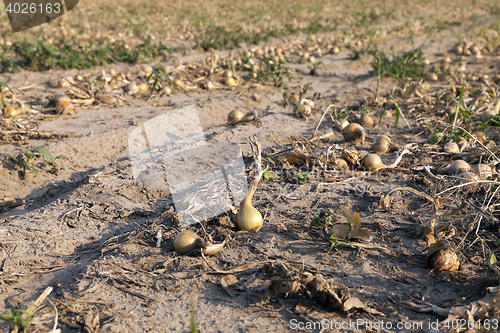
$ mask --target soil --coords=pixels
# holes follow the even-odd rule
[[[372,141],[380,134],[389,134],[398,145],[416,144],[423,148],[432,130],[428,121],[416,112],[407,114],[411,129],[401,119],[395,127],[393,118],[383,118],[381,126],[366,127],[366,143],[347,143],[327,115],[320,123],[316,137],[334,131],[329,138],[311,141],[324,110],[330,105],[359,111],[361,104],[375,96],[377,77],[364,77],[371,68],[367,57],[352,61],[348,50],[322,56],[318,75],[310,75],[309,64],[291,63],[293,82],[284,82],[287,90],[313,82],[306,98],[317,97],[310,122],[294,115],[293,107],[284,105],[281,88],[248,82],[235,87],[208,91],[201,88],[153,97],[123,95],[124,106],[105,104],[77,108],[73,115],[58,115],[49,110],[17,117],[18,129],[0,128],[0,189],[0,314],[12,308],[24,308],[51,285],[51,298],[59,312],[58,324],[62,332],[190,332],[190,310],[194,310],[194,320],[200,332],[279,332],[296,330],[295,323],[312,324],[326,320],[338,323],[361,320],[377,323],[423,323],[423,329],[380,328],[384,332],[423,331],[432,322],[445,319],[434,313],[418,313],[401,302],[418,298],[445,309],[483,298],[487,287],[498,285],[498,270],[488,267],[487,258],[499,234],[497,222],[485,219],[477,227],[477,210],[467,204],[457,214],[441,217],[439,222],[449,226],[442,237],[454,245],[460,260],[459,271],[439,273],[426,267],[427,242],[418,233],[432,219],[432,203],[420,195],[404,190],[393,192],[389,208],[380,206],[382,196],[397,188],[409,187],[432,196],[461,181],[436,182],[427,187],[414,180],[427,176],[422,166],[441,167],[454,157],[435,149],[414,151],[403,156],[400,166],[372,173],[356,170],[341,174],[321,164],[329,148],[354,146],[360,151],[370,152]],[[264,226],[255,234],[236,228],[236,217],[232,210],[190,228],[215,243],[227,242],[220,255],[202,257],[199,251],[181,256],[173,248],[173,240],[181,229],[169,190],[147,190],[136,185],[129,158],[128,136],[137,126],[160,115],[195,104],[207,142],[232,142],[240,147],[251,179],[252,162],[249,138],[255,136],[262,145],[263,161],[271,167],[270,178],[261,180],[252,203],[264,216]],[[66,91],[51,85],[63,77],[87,74],[99,75],[112,69],[137,73],[143,67],[122,64],[82,71],[23,72],[1,76],[23,101],[35,104],[38,99]],[[333,250],[320,229],[309,225],[317,212],[330,211],[336,222],[348,225],[340,210],[348,205],[360,215],[363,227],[375,236],[368,242],[351,240],[352,247],[339,245]],[[378,46],[384,50],[395,44],[399,52],[423,45],[425,57],[431,62],[454,50],[459,27],[450,26],[435,35],[433,40],[401,38]],[[65,155],[68,160],[58,160],[67,169],[56,172],[37,159],[38,176],[27,170],[25,177],[10,157],[40,146],[48,149],[54,156]],[[353,295],[361,297],[367,306],[350,309],[322,297],[312,280],[325,282],[344,301]],[[484,196],[484,188],[471,193],[453,191],[454,195],[442,196],[442,211],[446,213]],[[498,75],[498,57],[488,56],[482,60],[469,59],[470,69]],[[230,111],[258,111],[258,119],[231,126],[226,120]],[[283,167],[283,158],[293,152],[306,154],[315,161],[312,167],[304,163]],[[203,58],[210,54],[196,51],[168,61],[167,66]],[[401,88],[395,78],[382,79],[380,97]],[[384,164],[389,165],[396,159],[396,150],[381,154]],[[296,178],[298,171],[309,172],[310,180],[302,184]],[[485,132],[493,142],[499,138],[495,128]],[[348,332],[366,332],[365,325],[342,330]],[[156,248],[158,230],[163,232],[161,246]],[[378,121],[377,112],[384,108],[373,106],[372,117]],[[37,318],[52,311],[47,305]],[[329,331],[315,325],[311,332]],[[269,42],[286,44],[291,38]],[[35,85],[22,92],[18,88]],[[458,236],[450,236],[452,228]],[[5,134],[9,130],[18,134]]]

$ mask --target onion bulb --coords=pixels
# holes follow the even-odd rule
[[[143,94],[148,92],[149,91],[149,87],[147,83],[142,83],[138,85],[138,88],[137,86],[139,92]]]
[[[288,104],[296,104],[300,101],[298,96],[296,95],[290,95],[292,96],[288,97]]]
[[[357,120],[357,124],[358,123],[363,126],[368,127],[372,127],[373,125],[373,120],[369,115],[365,115]]]
[[[449,142],[445,144],[444,147],[445,152],[450,153],[458,153],[460,150],[458,144],[455,142]]]
[[[342,134],[344,138],[347,142],[360,140],[362,144],[364,141],[366,136],[364,128],[360,125],[356,123],[351,123],[342,130]]]
[[[224,84],[230,87],[238,86],[237,85],[237,84],[236,80],[232,77],[226,77],[225,81],[224,79]]]
[[[58,114],[69,115],[73,114],[74,110],[74,106],[71,102],[67,101],[58,101],[56,105],[56,111]]]
[[[427,267],[436,270],[437,272],[448,271],[456,271],[459,267],[459,260],[457,255],[454,250],[448,247],[445,243],[441,242],[437,242],[430,245],[428,252],[428,256],[426,262]]]
[[[12,107],[6,107],[3,112],[5,116],[10,117],[14,117],[19,114],[19,111],[16,109]]]
[[[469,171],[471,170],[471,167],[466,161],[462,160],[456,160],[452,162],[448,168],[445,168],[448,174],[453,175],[460,174],[458,173]]]
[[[175,86],[180,87],[184,84],[182,82],[181,80],[177,78],[177,80],[176,78],[173,82]]]
[[[230,112],[228,116],[228,120],[229,124],[234,125],[235,125],[240,122],[249,118],[252,116],[256,117],[256,112],[249,112],[245,113],[239,110],[234,110]]]
[[[391,138],[385,135],[381,135],[376,138],[372,146],[372,150],[384,153],[390,150],[392,142]]]
[[[174,249],[181,254],[186,254],[191,252],[197,249],[205,247],[205,243],[204,240],[191,230],[187,230],[180,232],[174,241]]]
[[[475,132],[471,134],[481,143],[484,144],[486,144],[487,140],[485,133],[481,132]]]
[[[297,114],[299,117],[307,119],[310,114],[311,116],[311,113],[312,111],[310,106],[303,104],[297,110]]]
[[[486,123],[488,122],[490,118],[498,114],[494,109],[488,109],[490,110],[486,110],[481,113],[480,118],[481,122]]]
[[[301,105],[306,105],[310,107],[312,109],[314,109],[315,105],[313,101],[308,99],[302,99],[301,101]]]
[[[133,94],[138,93],[139,90],[137,84],[135,82],[131,82],[125,86],[125,91],[129,93],[129,94]]]
[[[256,232],[260,230],[262,226],[263,222],[262,216],[258,210],[254,208],[251,201],[254,193],[255,193],[255,188],[256,187],[252,186],[244,200],[241,202],[237,216],[237,225],[240,229],[245,230],[252,232]]]
[[[363,161],[363,165],[365,169],[370,171],[374,171],[384,166],[380,157],[376,154],[371,153],[366,155]]]
[[[170,87],[167,86],[163,87],[160,91],[160,95],[170,95],[172,91]]]
[[[346,171],[349,169],[348,163],[343,159],[341,158],[335,158],[333,162],[333,164],[334,168],[345,172]]]

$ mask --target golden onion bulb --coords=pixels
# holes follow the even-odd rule
[[[205,247],[205,243],[202,238],[197,235],[197,234],[190,230],[186,230],[178,234],[174,241],[174,249],[181,254],[187,254],[197,249]]]
[[[392,142],[391,138],[385,135],[381,135],[376,138],[372,146],[372,150],[384,153],[390,150]]]
[[[367,171],[374,171],[384,166],[380,157],[376,154],[370,153],[371,154],[367,154],[363,160],[363,165]]]
[[[363,144],[366,136],[364,128],[359,124],[355,123],[351,123],[342,130],[342,134],[344,138],[347,142],[360,140]]]

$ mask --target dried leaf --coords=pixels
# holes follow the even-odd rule
[[[353,212],[350,208],[344,207],[341,211],[344,216],[348,221],[352,223],[353,227],[349,235],[349,239],[358,239],[366,241],[370,241],[373,237],[372,233],[362,228],[359,214],[357,212]]]
[[[335,237],[340,240],[344,239],[348,236],[350,229],[349,227],[342,225],[337,224],[333,226],[332,231]]]

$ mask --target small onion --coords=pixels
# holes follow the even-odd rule
[[[362,144],[364,141],[366,136],[364,128],[360,125],[356,123],[351,123],[342,130],[342,134],[344,138],[347,142],[360,140]]]
[[[391,138],[387,137],[389,136],[382,135],[378,137],[377,137],[374,142],[372,146],[372,150],[384,153],[390,150],[392,142]]]
[[[494,109],[488,109],[490,110],[486,110],[481,113],[480,118],[481,122],[486,123],[488,122],[490,118],[498,114]]]
[[[177,78],[177,80],[176,78],[173,82],[175,86],[180,87],[184,84],[182,82],[181,80]]]
[[[208,81],[204,84],[204,88],[207,90],[212,90],[216,88],[214,84],[210,81]]]
[[[288,97],[288,104],[297,104],[300,100],[299,101],[299,96],[295,95],[290,95],[292,96]]]
[[[226,77],[231,77],[233,76],[233,72],[230,70],[225,70],[222,74],[223,77],[228,78]]]
[[[435,73],[429,73],[426,75],[426,79],[430,81],[438,81],[438,75]]]
[[[67,101],[61,101],[56,104],[56,111],[58,114],[69,115],[73,114],[74,112],[74,106],[71,102]]]
[[[426,266],[439,272],[448,271],[456,271],[459,267],[459,260],[457,255],[455,251],[442,242],[438,242],[430,245],[426,262]]]
[[[306,118],[310,115],[312,111],[310,106],[303,104],[297,110],[297,115],[302,118]]]
[[[57,103],[65,101],[69,102],[71,101],[70,97],[64,94],[59,94],[61,95],[56,96],[55,101]]]
[[[233,77],[228,77],[224,80],[224,84],[230,87],[232,87],[237,86],[237,82],[236,81]]]
[[[205,247],[205,243],[202,238],[197,235],[197,234],[190,230],[180,232],[174,241],[174,249],[181,254],[187,254],[197,249]]]
[[[460,150],[458,144],[455,142],[449,142],[444,145],[444,151],[448,153],[458,153]]]
[[[228,116],[228,122],[232,125],[234,125],[241,121],[245,117],[245,113],[239,110],[234,110],[230,112]]]
[[[373,119],[368,115],[366,115],[362,117],[358,119],[358,121],[356,122],[365,127],[372,127],[373,125]]]
[[[315,105],[313,101],[308,99],[302,99],[301,102],[302,105],[306,105],[310,107],[312,109],[314,109]]]
[[[64,88],[68,88],[71,87],[74,82],[73,78],[69,77],[61,79],[58,83],[58,87]]]
[[[337,158],[333,160],[333,165],[335,169],[341,170],[345,172],[346,171],[349,169],[348,163],[343,159],[341,158]]]
[[[170,95],[172,91],[170,87],[166,86],[162,88],[160,92],[160,95]]]
[[[365,169],[370,171],[374,171],[384,166],[380,157],[376,154],[371,153],[366,155],[363,161],[363,165]]]
[[[486,144],[487,140],[485,133],[481,132],[475,132],[471,134],[481,143],[484,144]]]
[[[16,109],[12,107],[7,107],[3,110],[4,116],[10,117],[14,117],[19,114],[19,111]]]
[[[125,91],[129,93],[130,94],[135,94],[139,92],[138,87],[136,83],[135,82],[131,82],[125,86]]]
[[[144,83],[142,83],[138,85],[138,91],[143,94],[148,92],[149,91],[149,87],[148,84]]]
[[[448,168],[446,168],[448,174],[453,175],[459,174],[459,173],[472,170],[471,169],[471,167],[466,161],[462,160],[456,160],[452,162]]]

